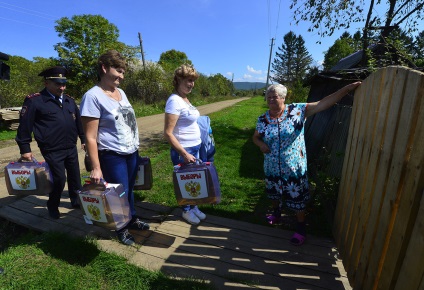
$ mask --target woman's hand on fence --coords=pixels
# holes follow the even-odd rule
[[[361,85],[362,82],[360,81],[356,81],[358,82],[355,82],[345,86],[344,88],[347,89],[347,93],[351,91],[356,89],[359,85]]]

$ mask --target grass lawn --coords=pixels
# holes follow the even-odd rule
[[[209,214],[231,218],[264,225],[265,215],[271,210],[269,201],[264,194],[263,171],[263,156],[259,149],[252,141],[252,136],[256,125],[257,117],[268,109],[262,97],[255,97],[218,112],[209,115],[211,119],[211,124],[216,145],[215,164],[219,175],[222,195],[221,203],[216,205],[200,205],[201,210]],[[142,155],[151,157],[154,176],[153,188],[148,191],[136,191],[136,195],[141,199],[149,202],[171,206],[177,206],[173,190],[172,175],[173,169],[169,154],[169,145],[165,142],[157,144],[147,151],[141,152]],[[325,201],[328,197],[335,198],[334,190],[337,190],[338,182],[320,175],[320,179],[311,181],[318,186],[308,210],[308,232],[320,236],[331,236],[331,226],[328,220],[328,214]],[[291,211],[287,211],[283,220],[283,224],[275,226],[290,230],[294,229],[295,217]]]
[[[16,136],[16,131],[9,130],[5,129],[0,129],[0,140],[13,140]]]
[[[195,280],[176,281],[159,272],[150,272],[127,263],[125,258],[99,251],[94,240],[80,239],[56,233],[42,234],[33,233],[17,234],[21,237],[17,240],[9,230],[2,230],[8,236],[0,241],[0,266],[5,270],[0,276],[0,289],[210,289],[210,286]],[[263,173],[263,157],[259,149],[253,143],[251,138],[255,128],[257,117],[267,109],[262,97],[255,97],[210,115],[216,146],[215,162],[220,180],[222,196],[220,205],[200,205],[204,213],[265,225],[265,215],[270,208],[270,204],[264,194]],[[136,199],[169,206],[177,206],[173,191],[172,176],[173,167],[169,155],[169,147],[167,143],[158,141],[151,149],[140,153],[151,158],[153,170],[153,188],[148,191],[136,191]],[[307,215],[308,233],[323,236],[331,236],[331,226],[328,221],[326,211],[322,202],[323,198],[318,187]],[[275,227],[291,229],[293,225],[289,222]],[[287,212],[288,221],[295,219],[292,213]],[[3,232],[0,227],[0,237]]]
[[[259,97],[244,101],[222,111],[210,114],[212,128],[216,145],[215,164],[219,175],[222,195],[221,203],[217,205],[202,205],[201,209],[208,213],[215,215],[240,219],[253,222],[259,220],[254,214],[257,205],[263,197],[262,168],[263,159],[259,150],[253,143],[251,139],[258,115],[265,110],[263,99]],[[137,191],[142,200],[169,206],[177,206],[173,191],[172,176],[173,168],[169,154],[169,145],[165,142],[158,144],[149,150],[140,154],[151,157],[154,176],[154,186],[150,191]],[[263,222],[263,216],[259,219]]]

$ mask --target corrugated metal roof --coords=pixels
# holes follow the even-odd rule
[[[346,69],[348,69],[356,67],[360,62],[363,56],[363,50],[360,50],[342,59],[334,66],[330,69],[330,72],[334,72]]]

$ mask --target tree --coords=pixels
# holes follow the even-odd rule
[[[1,107],[17,107],[21,106],[26,95],[38,92],[44,87],[43,78],[38,76],[41,71],[47,67],[57,65],[57,62],[53,58],[47,59],[48,58],[35,57],[33,62],[31,61],[19,56],[11,56],[7,62],[10,67],[10,81],[6,81],[0,80],[0,103]]]
[[[311,66],[310,66],[306,75],[305,76],[304,82],[309,84],[313,77],[320,73],[320,69],[317,65],[313,65]]]
[[[112,49],[116,49],[128,57],[135,57],[135,50],[118,41],[119,31],[116,26],[100,15],[76,15],[71,18],[65,17],[58,20],[55,28],[59,35],[65,41],[55,45],[55,50],[58,52],[60,64],[70,70],[70,79],[68,83],[68,91],[75,96],[80,96],[94,84],[97,80],[96,66],[98,57],[107,50]]]
[[[213,88],[212,95],[217,96],[223,96],[230,95],[233,89],[233,85],[231,81],[222,75],[222,74],[218,73],[209,77],[208,79],[210,83],[210,87]]]
[[[324,61],[323,65],[325,70],[329,70],[335,65],[342,59],[361,49],[360,33],[358,32],[352,37],[348,32],[344,32],[340,38],[336,40],[332,46],[325,52],[324,57]]]
[[[211,83],[209,81],[207,76],[201,73],[199,73],[199,77],[196,81],[192,93],[195,96],[209,97],[212,93]]]
[[[289,86],[294,84],[299,81],[302,82],[305,77],[309,67],[313,60],[311,56],[306,49],[304,40],[303,40],[302,36],[296,36],[292,30],[285,35],[283,44],[279,47],[273,62],[272,65],[272,71],[274,74],[272,79],[278,82]]]
[[[294,19],[297,24],[300,21],[310,21],[312,24],[308,31],[317,31],[320,36],[331,36],[335,30],[342,29],[349,29],[352,23],[363,23],[365,37],[370,29],[381,28],[382,36],[387,36],[394,27],[405,26],[405,32],[410,33],[417,30],[418,25],[424,18],[424,2],[415,0],[383,0],[379,1],[371,0],[293,0],[289,8],[294,10]]]
[[[183,52],[178,51],[174,49],[161,53],[158,63],[160,65],[161,65],[164,70],[169,73],[173,73],[176,68],[183,64],[187,64],[192,65],[192,61],[188,59],[187,55]]]
[[[414,43],[414,53],[413,51],[414,58],[418,67],[424,67],[424,31],[423,29],[416,37]]]
[[[169,76],[168,79],[161,66],[156,63],[148,62],[143,66],[140,60],[131,64],[128,68],[122,87],[128,97],[132,102],[136,101],[145,104],[149,104],[160,103],[162,100],[164,103],[173,90],[172,84],[172,80]]]
[[[418,30],[418,24],[424,20],[424,1],[412,0],[329,0],[293,0],[289,8],[294,10],[294,19],[296,24],[300,21],[310,21],[312,24],[308,31],[317,31],[319,36],[331,36],[335,30],[342,29],[349,29],[352,23],[363,23],[362,40],[362,47],[365,52],[369,47],[369,41],[374,30],[380,31],[380,35],[383,40],[388,37],[393,29],[402,26],[407,34],[411,34]],[[368,54],[366,54],[362,61],[362,66],[368,63]],[[368,8],[364,10],[365,5],[368,4]]]
[[[388,62],[389,65],[393,64],[397,64],[404,65],[408,66],[408,64],[404,62],[404,59],[408,59],[411,63],[415,63],[414,54],[414,39],[401,29],[399,28],[395,28],[385,37],[381,39],[387,44],[394,48],[396,52],[388,52],[384,57]],[[402,56],[400,59],[398,55]],[[390,61],[394,59],[396,61]]]
[[[295,50],[295,80],[303,82],[309,68],[313,60],[312,56],[309,53],[306,48],[304,38],[300,35],[296,37]]]

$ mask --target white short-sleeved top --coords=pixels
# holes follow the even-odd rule
[[[171,114],[179,116],[175,127],[173,131],[173,134],[181,145],[186,148],[196,146],[201,143],[201,136],[199,127],[197,123],[197,120],[200,114],[197,108],[186,102],[179,96],[173,93],[168,99],[166,103],[165,112]]]
[[[122,154],[131,154],[138,150],[139,144],[139,136],[137,123],[134,110],[128,100],[124,91],[118,88],[121,95],[121,101],[117,101],[107,96],[99,86],[95,86],[84,94],[80,105],[81,117],[91,117],[99,119],[98,135],[97,136],[98,150],[110,150]]]

